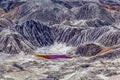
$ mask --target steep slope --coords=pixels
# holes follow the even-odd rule
[[[4,9],[5,12],[8,12],[17,7],[23,4],[24,2],[17,1],[13,0],[14,1],[10,0],[1,0],[0,3],[0,7]]]
[[[1,33],[0,31],[0,51],[6,53],[13,54],[17,54],[21,52],[22,50],[24,53],[28,53],[35,49],[35,47],[24,38],[24,37],[17,33],[7,29],[5,31],[4,29]]]
[[[33,20],[28,20],[30,21],[26,21],[23,25],[19,25],[15,27],[16,31],[22,35],[29,41],[34,45],[39,47],[48,46],[54,43],[54,38],[53,33],[51,28],[47,26]]]
[[[75,13],[76,18],[79,19],[99,19],[108,23],[111,24],[114,22],[114,18],[109,14],[111,13],[108,13],[105,9],[101,7],[97,4],[93,3],[89,3],[87,4],[86,4],[79,8],[77,13]]]
[[[84,56],[96,56],[94,55],[105,53],[111,51],[112,49],[114,50],[119,48],[120,47],[116,47],[120,45],[119,36],[120,36],[119,31],[119,29],[115,27],[110,26],[98,27],[88,28],[84,28],[68,27],[52,26],[51,27],[49,26],[44,25],[39,22],[37,22],[33,20],[30,20],[20,25],[15,26],[15,30],[21,34],[23,36],[31,43],[35,46],[39,48],[41,48],[40,50],[42,50],[42,48],[42,47],[47,49],[53,47],[49,47],[47,46],[52,46],[54,47],[55,43],[61,44],[65,44],[67,48],[72,47],[73,47],[73,51],[76,51],[72,54],[75,54],[79,56],[83,55]],[[48,50],[52,51],[54,50],[50,49]],[[71,54],[72,53],[68,51],[68,53],[69,53]],[[56,48],[54,48],[52,49],[56,50]],[[43,53],[44,51],[39,51],[41,52]],[[89,45],[90,43],[90,46],[86,46]],[[56,53],[58,52],[53,52]],[[83,50],[83,54],[82,52]]]

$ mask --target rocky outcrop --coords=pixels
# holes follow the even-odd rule
[[[97,55],[97,53],[99,53],[102,49],[102,47],[98,45],[91,43],[92,44],[79,45],[81,46],[77,47],[77,49],[75,53],[76,55],[83,56],[88,56],[88,57]]]
[[[120,44],[120,39],[119,41],[120,36],[120,32],[118,31],[113,31],[115,32],[112,31],[110,32],[109,32],[103,35],[98,41],[100,43],[105,46],[109,47],[113,46],[118,45]]]
[[[3,1],[5,0],[1,0],[0,3],[0,7],[4,9],[5,12],[8,12],[17,7],[23,4],[24,2],[17,1],[7,0]]]
[[[54,38],[53,33],[51,28],[47,26],[33,20],[30,20],[26,22],[22,25],[18,25],[15,27],[16,31],[22,35],[35,46],[41,47],[45,46],[49,46],[53,44],[54,42]]]
[[[22,50],[24,53],[28,53],[35,49],[35,47],[22,36],[16,32],[15,32],[8,30],[2,30],[4,31],[0,32],[0,52],[12,54],[19,54]]]
[[[82,6],[79,8],[77,13],[75,13],[76,18],[79,19],[93,19],[97,18],[101,20],[111,24],[115,21],[113,17],[103,8],[98,5],[98,4],[93,3],[90,3],[86,4]]]

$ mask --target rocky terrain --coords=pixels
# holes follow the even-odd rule
[[[0,80],[119,80],[120,78],[120,20],[120,0],[0,0]]]

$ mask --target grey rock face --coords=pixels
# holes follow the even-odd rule
[[[0,51],[5,53],[16,54],[20,53],[22,51],[26,53],[27,53],[35,49],[35,47],[22,36],[21,35],[8,30],[3,30],[0,34],[0,44],[1,42],[0,47]]]
[[[19,25],[15,27],[17,32],[18,32],[22,35],[35,46],[39,46],[39,47],[43,46],[52,45],[54,42],[54,38],[53,33],[51,28],[45,25],[41,24],[38,22],[36,22],[32,20],[28,21],[27,22],[20,26]]]
[[[119,31],[117,32],[109,32],[102,36],[102,37],[98,42],[108,47],[118,45],[120,41],[119,40],[120,35]]]
[[[84,29],[70,28],[65,28],[63,31],[62,27],[60,30],[60,28],[56,29],[54,29],[57,35],[56,34],[57,38],[56,36],[56,41],[64,43],[67,43],[67,45],[78,46],[81,44],[89,42],[97,42],[97,38],[98,39],[109,31],[110,31],[110,27],[104,27],[100,28],[88,29]]]
[[[8,1],[4,0],[1,0],[0,3],[0,7],[1,7],[6,11],[4,12],[8,12],[18,6],[22,5],[24,2],[13,1],[7,0]]]
[[[97,18],[104,21],[108,23],[113,23],[115,21],[113,17],[104,9],[102,8],[97,4],[93,3],[90,3],[85,5],[81,7],[80,6],[78,13],[76,14],[76,18],[79,19],[92,19]]]
[[[53,28],[53,29],[55,33],[55,39],[58,43],[62,42],[60,43],[68,43],[74,36],[78,35],[81,31],[81,29],[73,28],[64,28],[66,29],[62,28]]]
[[[111,25],[107,22],[99,19],[94,19],[96,20],[90,20],[86,22],[87,25],[91,27],[98,27],[107,26]]]
[[[73,17],[69,16],[71,15],[69,9],[65,8],[65,7],[58,4],[53,3],[51,0],[43,0],[45,1],[39,0],[40,1],[34,0],[36,1],[30,1],[32,2],[26,1],[26,3],[22,5],[20,9],[19,14],[18,20],[22,22],[24,21],[22,20],[27,21],[33,19],[38,20],[44,23],[51,25],[55,24],[59,24],[65,20],[65,19],[69,19]],[[33,2],[35,3],[30,3]]]
[[[18,12],[19,16],[18,18],[19,22],[21,22],[29,20],[32,18],[33,19],[38,20],[44,23],[51,25],[55,24],[59,24],[65,21],[66,20],[81,20],[94,19],[98,19],[104,22],[104,23],[111,24],[115,22],[114,16],[113,18],[110,13],[100,6],[97,2],[87,1],[63,1],[59,0],[55,1],[57,0],[39,1],[36,0],[32,2],[34,2],[35,3],[28,2],[30,1],[26,1],[26,3],[21,6],[20,7],[20,11]],[[33,4],[35,5],[32,5]]]

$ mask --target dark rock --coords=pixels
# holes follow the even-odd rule
[[[17,26],[15,27],[17,32],[18,32],[22,35],[35,46],[39,46],[39,47],[51,45],[54,43],[54,38],[53,33],[51,28],[38,22],[32,21],[34,20],[30,20],[28,21],[22,25],[21,26]]]
[[[25,71],[25,69],[20,65],[16,63],[14,63],[13,66],[17,68],[21,71]]]
[[[67,2],[60,1],[56,0],[51,0],[52,2],[57,3],[66,7],[70,9],[72,8],[72,6],[68,4],[67,3]]]
[[[84,44],[86,45],[82,45],[78,47],[75,53],[77,55],[82,56],[86,56],[91,57],[89,56],[94,56],[103,49],[101,48],[103,47],[98,46],[100,45],[92,44]]]
[[[0,7],[4,9],[6,13],[7,12],[8,12],[16,7],[17,7],[23,4],[24,2],[11,1],[6,0],[8,1],[3,0],[5,1],[1,0],[0,3]]]
[[[32,66],[38,66],[39,68],[39,63],[35,61],[28,61],[30,62],[26,62],[22,64],[23,69],[24,68]]]
[[[90,20],[86,22],[87,25],[91,27],[99,27],[112,25],[110,23],[103,21],[99,19],[94,19],[96,20]]]
[[[114,6],[120,6],[120,4],[119,0],[99,0],[100,2],[100,3],[109,5]]]
[[[85,64],[81,65],[82,68],[86,68],[90,67],[90,64]]]

